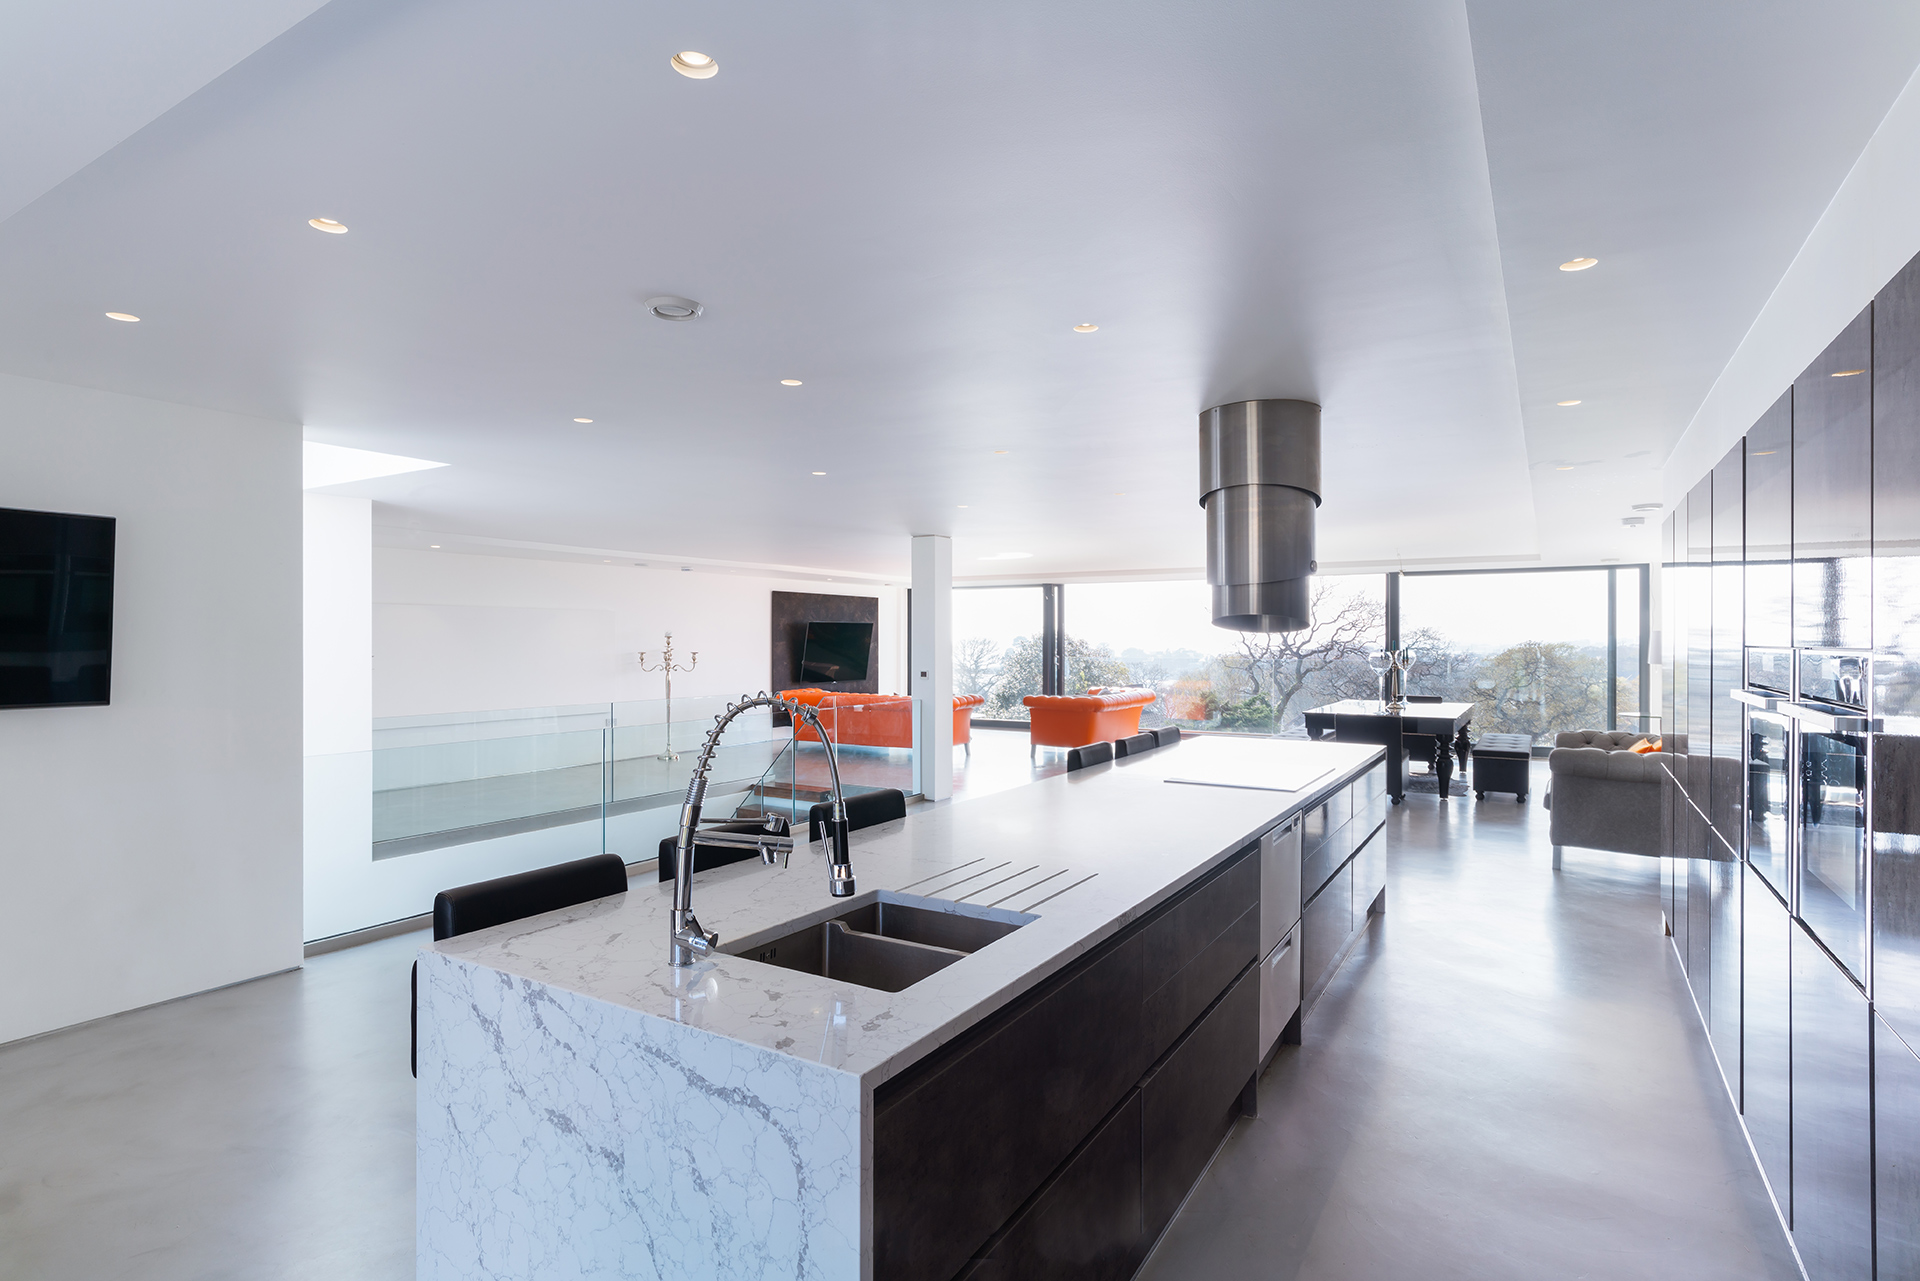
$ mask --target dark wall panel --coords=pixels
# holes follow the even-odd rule
[[[1735,857],[1741,846],[1743,823],[1743,706],[1730,696],[1744,681],[1744,444],[1736,444],[1713,471],[1711,531],[1711,647],[1710,664],[1711,766],[1709,819],[1726,847],[1714,852],[1715,857]]]
[[[1870,1015],[1865,998],[1807,933],[1795,925],[1792,940],[1792,1154],[1794,1201],[1793,1235],[1810,1277],[1826,1281],[1872,1281]]]
[[[808,621],[837,622],[862,622],[875,626],[869,654],[868,680],[835,682],[820,686],[836,692],[878,693],[878,598],[774,591],[771,595],[771,662],[769,692],[818,684],[801,678],[799,669]]]
[[[1883,1279],[1920,1277],[1920,1058],[1883,1022],[1875,1022],[1875,1180],[1878,1276]]]
[[[1878,709],[1882,715],[1920,716],[1920,258],[1913,260],[1882,290],[1874,305],[1873,504],[1874,644],[1883,655],[1899,657],[1898,664],[1881,663]]]
[[[1797,645],[1816,647],[1868,648],[1871,644],[1872,377],[1873,321],[1871,307],[1856,317],[1794,384],[1794,626]]]
[[[1762,1168],[1784,1212],[1791,1215],[1791,1011],[1790,920],[1783,905],[1750,869],[1744,871],[1743,968],[1743,1107],[1747,1125]]]
[[[1874,999],[1879,1012],[1900,1034],[1914,1044],[1920,1044],[1920,737],[1876,735],[1873,751],[1873,915]]]
[[[1687,712],[1689,766],[1686,788],[1701,816],[1712,813],[1711,793],[1713,625],[1711,577],[1714,475],[1708,474],[1689,493],[1687,508],[1686,582],[1688,655]],[[1690,822],[1686,854],[1690,857],[1709,857],[1703,818]]]
[[[1687,974],[1703,1019],[1710,1020],[1714,995],[1711,985],[1712,955],[1712,922],[1713,906],[1710,895],[1712,862],[1705,859],[1692,859],[1687,862],[1688,886],[1688,926]]]
[[[1790,389],[1754,424],[1746,439],[1744,518],[1746,554],[1745,591],[1746,644],[1782,648],[1792,645],[1792,393]]]
[[[1742,1015],[1742,872],[1738,862],[1718,861],[1698,864],[1705,869],[1708,883],[1709,981],[1711,1000],[1707,1007],[1711,1042],[1733,1098],[1741,1099]]]

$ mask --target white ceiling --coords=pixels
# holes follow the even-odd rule
[[[385,542],[455,538],[889,574],[903,571],[908,533],[952,532],[960,574],[1006,571],[978,557],[1023,549],[1030,572],[1180,570],[1202,563],[1194,414],[1226,399],[1294,395],[1326,406],[1322,563],[1644,557],[1617,518],[1654,491],[1657,467],[1920,55],[1920,5],[1860,2],[1836,25],[1814,6],[1491,3],[978,4],[916,7],[335,0],[273,39],[309,5],[283,0],[249,37],[269,42],[237,64],[196,41],[198,92],[88,48],[66,27],[35,92],[70,103],[100,77],[138,79],[109,123],[47,144],[45,191],[0,227],[0,370],[302,422],[310,439],[442,461],[449,467],[346,487],[380,500]],[[684,325],[649,318],[639,300],[662,292],[700,299],[707,314]],[[716,55],[721,74],[693,82],[666,65],[682,47]],[[1554,269],[1579,253],[1603,259],[1590,273]],[[315,215],[347,222],[345,237],[310,230]]]

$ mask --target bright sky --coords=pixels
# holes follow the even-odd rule
[[[1402,578],[1402,632],[1431,626],[1463,647],[1489,653],[1526,640],[1569,641],[1586,646],[1606,643],[1605,572],[1591,571]],[[1148,651],[1191,649],[1207,655],[1232,650],[1238,635],[1210,624],[1208,585],[1202,581],[1071,584],[1066,587],[1066,625],[1070,634],[1110,645],[1116,654],[1132,647]],[[987,636],[1004,645],[1015,636],[1040,633],[1041,590],[1036,587],[955,590],[954,637]],[[1632,637],[1637,629],[1638,574],[1627,569],[1618,581],[1622,635]],[[1321,579],[1377,595],[1385,589],[1382,575]]]

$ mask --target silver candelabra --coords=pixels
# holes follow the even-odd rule
[[[671,677],[676,672],[689,673],[697,667],[698,653],[694,650],[690,655],[690,662],[683,667],[675,667],[671,632],[666,632],[662,662],[650,668],[646,663],[646,651],[639,652],[638,661],[643,672],[663,672],[665,677],[666,721],[666,749],[657,759],[676,762],[680,757],[673,749],[671,741],[672,731],[672,696]]]

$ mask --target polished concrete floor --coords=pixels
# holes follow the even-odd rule
[[[1541,776],[1530,805],[1413,794],[1391,817],[1388,905],[1305,1021],[1301,1047],[1283,1049],[1259,1084],[1259,1116],[1242,1120],[1150,1259],[1141,1281],[1400,1281],[1685,1278],[1689,1281],[1784,1281],[1801,1275],[1757,1172],[1661,925],[1657,861],[1569,849],[1561,873],[1552,872]]]
[[[1153,1281],[1271,1279],[1791,1278],[1798,1275],[1763,1193],[1657,922],[1657,864],[1570,850],[1563,873],[1553,875],[1540,806],[1414,796],[1392,816],[1389,906],[1311,1015],[1302,1049],[1284,1051],[1262,1082],[1260,1117],[1242,1122],[1146,1268]],[[314,958],[305,969],[0,1048],[0,1278],[45,1281],[399,1280],[412,1277],[413,1093],[407,1070],[407,972],[417,934]],[[991,759],[994,783],[1020,776],[1025,745]]]

